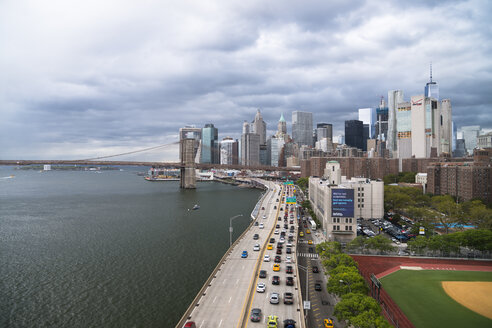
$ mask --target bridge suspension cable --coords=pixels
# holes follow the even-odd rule
[[[88,161],[97,160],[115,157],[127,155],[137,153],[143,152],[165,147],[179,144],[179,140],[178,142],[175,142],[167,144],[156,146],[138,150],[123,153],[97,157],[85,159],[81,160],[83,161]]]

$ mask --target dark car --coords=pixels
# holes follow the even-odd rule
[[[277,254],[281,255],[282,253],[282,249],[281,248],[277,248],[276,253]]]
[[[259,322],[261,319],[261,309],[257,308],[253,308],[251,311],[251,313],[250,318],[252,322]]]
[[[284,229],[288,229],[288,224],[285,223],[284,225]]]
[[[289,265],[290,266],[286,266],[286,273],[291,274],[293,273],[293,267]]]
[[[254,224],[256,226],[258,226],[259,224],[256,220]]]
[[[277,247],[278,249],[282,249],[283,248],[283,244],[279,242],[278,244],[277,242]]]
[[[292,253],[292,249],[290,248],[286,248],[286,252],[287,254],[291,254]]]
[[[281,263],[281,257],[277,255],[278,256],[275,256],[274,262],[277,263]]]
[[[286,279],[286,285],[288,286],[292,286],[294,285],[294,281],[293,277],[289,276]]]
[[[260,270],[259,274],[259,278],[266,278],[267,276],[267,271],[265,270]]]
[[[276,228],[280,228],[280,224],[276,224]]]
[[[287,292],[285,293],[284,294],[284,304],[293,304],[293,293]]]
[[[312,268],[312,272],[315,273],[319,273],[319,270],[317,266],[313,266]]]
[[[317,291],[321,291],[322,289],[321,285],[318,281],[317,283],[315,283],[314,289]]]
[[[295,328],[296,326],[296,321],[295,321],[292,319],[288,319],[284,320],[284,328]]]
[[[270,238],[270,243],[275,243],[275,238]]]
[[[196,326],[195,322],[191,321],[188,321],[188,323],[187,321],[183,327],[184,328],[196,328]]]
[[[280,283],[280,277],[278,276],[273,276],[272,279],[272,284],[275,285],[279,285]]]
[[[309,247],[308,250],[309,253],[314,253],[314,251],[313,247]]]
[[[253,238],[254,240],[258,240],[259,239],[259,235],[258,234],[254,234]]]

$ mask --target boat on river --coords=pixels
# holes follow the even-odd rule
[[[197,204],[195,204],[192,209],[193,210],[197,210],[201,207]]]

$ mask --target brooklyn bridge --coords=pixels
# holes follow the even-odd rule
[[[181,188],[191,189],[196,187],[196,179],[195,170],[209,170],[213,169],[222,170],[259,170],[267,172],[280,171],[300,171],[300,167],[282,167],[259,165],[221,164],[199,163],[199,152],[202,146],[199,138],[188,138],[185,133],[180,133],[180,141],[138,150],[128,152],[97,157],[73,160],[48,160],[44,159],[16,160],[0,160],[0,165],[30,165],[39,164],[62,165],[89,165],[102,166],[106,165],[119,166],[139,166],[156,167],[175,168],[180,169],[181,174],[180,179],[180,184]],[[179,144],[179,162],[153,161],[132,161],[112,160],[108,159],[164,148]]]

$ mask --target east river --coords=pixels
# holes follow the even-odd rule
[[[229,246],[229,218],[238,214],[244,214],[233,221],[235,238],[250,224],[250,214],[261,194],[259,190],[242,188],[211,182],[199,182],[197,190],[181,190],[178,182],[148,182],[135,173],[146,168],[125,168],[121,171],[56,171],[18,170],[5,166],[0,168],[0,327],[174,327],[209,275]],[[200,205],[200,210],[190,210],[195,203]]]

